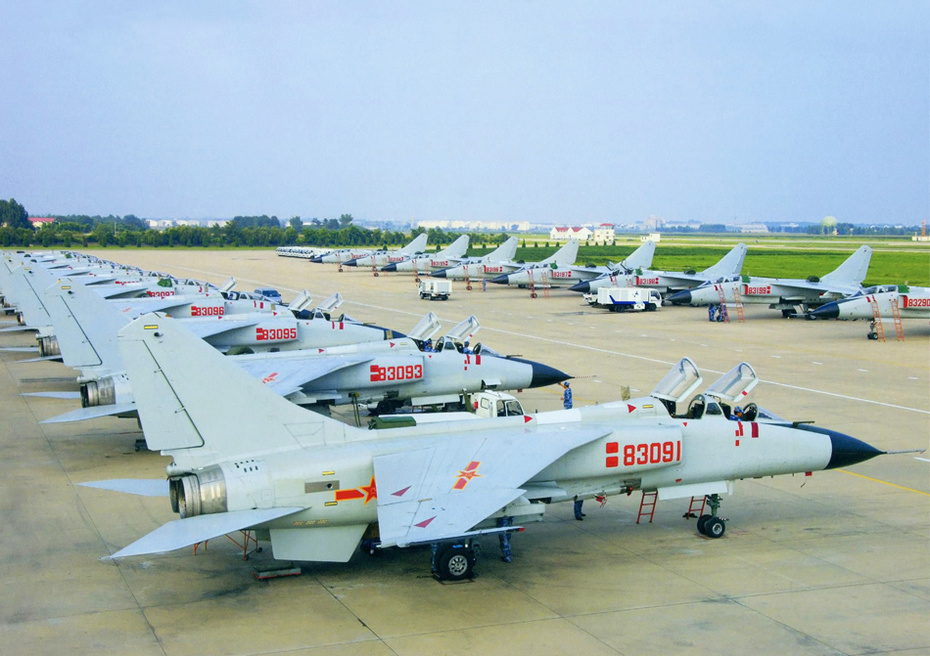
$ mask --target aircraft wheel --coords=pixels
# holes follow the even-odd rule
[[[866,337],[870,340],[877,340],[878,337],[876,332],[869,332]]]
[[[706,535],[706,522],[713,517],[709,514],[704,514],[699,517],[697,521],[697,529],[700,534]]]
[[[450,547],[443,552],[440,558],[439,565],[439,578],[446,580],[457,581],[473,577],[473,571],[475,563],[475,558],[474,553],[471,549],[464,547]]]
[[[726,526],[724,521],[717,517],[711,517],[704,523],[704,534],[708,537],[714,539],[722,537],[724,535]]]

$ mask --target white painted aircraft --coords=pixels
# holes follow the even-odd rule
[[[681,272],[646,269],[638,270],[623,274],[602,275],[592,280],[579,282],[568,289],[572,291],[591,293],[602,287],[644,287],[657,289],[664,295],[680,290],[696,287],[710,280],[738,275],[742,268],[748,249],[745,244],[739,243],[714,265],[700,272],[686,271]]]
[[[633,253],[619,263],[606,266],[580,266],[555,262],[548,264],[532,264],[510,273],[505,273],[489,281],[498,284],[525,286],[529,284],[532,278],[534,285],[548,287],[561,284],[592,280],[605,275],[614,276],[629,274],[638,269],[647,269],[651,266],[657,242],[650,240],[642,243]]]
[[[844,320],[867,319],[874,320],[867,335],[871,339],[877,339],[878,335],[874,321],[892,322],[896,314],[901,319],[930,319],[930,288],[904,285],[887,285],[867,288],[862,293],[825,304],[811,311],[807,316],[818,319],[837,319]]]
[[[166,481],[128,480],[85,483],[91,487],[168,497],[179,517],[112,555],[112,559],[167,552],[240,530],[254,530],[257,539],[270,540],[274,559],[348,562],[367,533],[369,549],[435,544],[432,566],[441,578],[459,579],[471,576],[476,559],[471,541],[481,534],[520,531],[524,523],[541,520],[549,503],[644,491],[657,492],[659,500],[709,495],[710,511],[699,519],[699,530],[712,539],[723,536],[726,522],[717,515],[721,494],[729,492],[737,479],[846,467],[884,453],[848,435],[802,423],[784,421],[755,409],[757,417],[731,422],[721,401],[741,400],[756,378],[744,362],[692,401],[684,414],[670,412],[701,384],[700,374],[687,358],[668,373],[650,397],[541,414],[368,430],[348,426],[286,402],[170,319],[148,314],[121,330],[119,345],[130,377],[135,381],[140,420],[150,447],[171,458]],[[215,398],[223,398],[223,412],[217,412]]]
[[[463,233],[453,243],[440,251],[433,254],[426,254],[399,262],[389,263],[382,267],[381,271],[388,272],[404,272],[429,273],[430,271],[447,267],[464,259],[469,245],[469,235]]]
[[[433,272],[432,277],[460,280],[467,278],[495,278],[504,273],[519,270],[526,267],[547,267],[551,265],[572,265],[577,257],[579,246],[578,240],[570,240],[556,251],[553,255],[539,262],[531,263],[513,261],[517,246],[517,237],[511,237],[506,243],[491,253],[480,258],[472,258],[448,268]]]
[[[836,269],[820,278],[813,276],[807,279],[769,278],[753,276],[738,276],[716,282],[709,282],[696,288],[679,292],[668,297],[666,301],[674,304],[698,306],[721,303],[721,293],[727,303],[735,303],[737,290],[743,303],[768,303],[772,309],[780,309],[785,317],[804,312],[811,306],[820,305],[862,291],[861,283],[866,277],[872,253],[870,246],[863,245],[852,254]]]
[[[401,249],[395,250],[380,250],[374,251],[368,255],[358,258],[346,261],[344,264],[348,266],[361,267],[382,267],[390,263],[396,263],[405,261],[415,257],[419,257],[423,255],[427,247],[428,234],[424,232],[419,235],[412,241]]]

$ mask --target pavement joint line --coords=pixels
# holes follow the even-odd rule
[[[556,344],[565,345],[587,350],[670,366],[676,363],[658,359],[588,346],[540,336],[528,335],[482,325],[483,330]],[[930,410],[897,405],[870,399],[866,399],[774,381],[760,379],[760,382],[805,392],[871,404],[894,409],[930,415]],[[347,304],[404,314],[418,316],[414,313],[376,305],[346,300]],[[185,267],[177,267],[181,269],[221,277],[221,273]],[[719,375],[726,372],[710,369],[701,370]],[[242,281],[261,282],[244,278]],[[281,288],[287,291],[296,291],[286,287]]]
[[[900,489],[906,491],[915,493],[926,496],[930,496],[930,493],[900,485],[865,475],[843,469],[838,469],[838,471],[874,482]]]

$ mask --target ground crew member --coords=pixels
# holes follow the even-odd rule
[[[502,561],[508,563],[512,562],[512,555],[510,543],[510,531],[506,531],[498,534]],[[508,527],[513,525],[513,516],[505,516],[497,519],[497,527]]]
[[[560,383],[563,388],[563,393],[562,397],[564,409],[572,409],[573,405],[572,391],[568,382]]]
[[[583,521],[583,517],[587,515],[582,511],[583,505],[583,500],[576,498],[574,502],[574,515],[575,519],[579,521]]]

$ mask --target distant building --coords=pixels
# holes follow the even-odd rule
[[[749,224],[743,224],[738,226],[738,231],[742,233],[754,233],[758,234],[763,233],[768,233],[769,231],[768,227],[764,224],[760,223],[751,223]]]
[[[557,241],[567,241],[571,239],[576,239],[582,242],[588,241],[594,233],[589,228],[581,226],[555,226],[550,231],[550,239]]]
[[[55,222],[55,219],[50,217],[29,217],[28,221],[32,224],[33,228],[38,228],[45,224],[50,224]]]
[[[594,243],[598,245],[610,245],[614,244],[615,238],[615,227],[613,224],[603,223],[594,228],[592,238]]]
[[[641,242],[652,241],[658,243],[661,241],[661,234],[657,232],[651,233],[647,235],[641,236]]]

